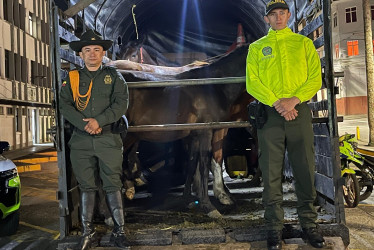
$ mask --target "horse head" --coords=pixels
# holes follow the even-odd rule
[[[146,36],[143,36],[141,39],[133,41],[128,42],[124,48],[124,53],[122,57],[123,60],[127,60],[138,63],[154,65],[176,67],[181,66],[177,63],[167,58],[161,53],[156,49],[149,45],[145,44]]]
[[[125,47],[125,51],[122,58],[125,60],[128,60],[134,62],[140,63],[140,49],[142,44],[136,41],[130,41]]]

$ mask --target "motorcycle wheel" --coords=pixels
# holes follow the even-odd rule
[[[365,199],[369,198],[373,191],[373,185],[369,184],[370,185],[363,185],[363,183],[367,182],[368,178],[369,178],[366,173],[362,172],[360,172],[358,176],[357,173],[356,173],[360,187],[360,201],[367,200]]]
[[[343,195],[347,205],[350,208],[356,207],[358,204],[360,200],[360,190],[358,181],[355,174],[347,174],[345,177],[345,183],[343,186]]]
[[[360,171],[356,171],[356,176],[358,180],[360,189],[360,201],[367,200],[365,199],[369,198],[373,191],[373,185],[371,184],[372,178],[372,177],[368,175],[365,171],[365,168],[369,168],[368,167],[365,162],[364,165],[360,165],[355,163],[356,167],[361,170]],[[365,183],[370,183],[368,184],[363,184]]]
[[[362,193],[360,195],[360,201],[361,201],[365,200],[371,196],[373,190],[373,186],[372,185],[368,185],[361,188],[361,190]]]

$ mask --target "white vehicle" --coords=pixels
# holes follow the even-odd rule
[[[0,236],[5,236],[14,234],[17,231],[19,223],[19,213],[21,194],[21,187],[20,180],[16,166],[10,159],[5,158],[2,154],[5,151],[9,150],[10,144],[4,141],[0,141]]]

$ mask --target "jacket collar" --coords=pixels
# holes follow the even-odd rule
[[[268,33],[268,35],[284,34],[289,34],[294,32],[288,27],[287,27],[281,30],[276,30],[278,31],[271,29],[273,28],[269,28]]]

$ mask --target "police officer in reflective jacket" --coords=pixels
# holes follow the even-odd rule
[[[268,228],[268,237],[267,241],[268,249],[282,249],[282,231],[284,218],[282,184],[282,175],[285,150],[287,149],[295,181],[295,191],[297,198],[297,210],[300,224],[303,231],[303,238],[315,247],[321,248],[325,245],[324,240],[318,230],[316,222],[317,213],[313,203],[316,197],[314,182],[315,169],[314,140],[311,111],[306,102],[312,98],[320,88],[322,83],[320,60],[312,41],[307,37],[294,33],[286,26],[291,15],[286,0],[270,0],[267,5],[264,19],[271,26],[267,35],[261,38],[250,45],[247,60],[247,92],[265,105],[267,120],[263,127],[257,130],[260,151],[259,164],[263,176],[264,190],[262,197],[265,209],[264,217]]]
[[[111,125],[120,119],[125,113],[128,107],[128,87],[123,77],[116,69],[103,65],[102,60],[106,50],[112,45],[112,41],[103,39],[99,33],[93,30],[87,30],[81,37],[81,41],[73,41],[69,44],[72,49],[79,53],[85,64],[84,68],[70,71],[68,79],[62,83],[60,94],[60,110],[65,119],[69,121],[74,127],[73,133],[68,144],[70,148],[72,168],[79,185],[81,193],[81,216],[83,228],[83,234],[79,249],[88,249],[96,245],[98,241],[93,222],[96,192],[98,188],[98,181],[102,181],[102,187],[106,194],[106,200],[114,222],[114,227],[111,237],[111,242],[118,247],[125,247],[129,245],[125,237],[123,203],[121,190],[122,184],[120,177],[122,173],[122,154],[123,146],[120,134],[114,134],[111,130]]]

